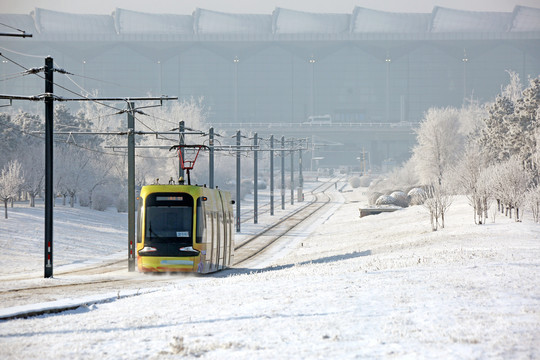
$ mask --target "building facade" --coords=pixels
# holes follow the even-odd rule
[[[472,12],[437,7],[430,13],[423,14],[382,12],[358,7],[350,14],[314,14],[278,8],[271,14],[231,14],[198,9],[192,15],[152,14],[117,9],[110,15],[80,15],[37,9],[29,15],[0,14],[0,22],[33,34],[32,39],[0,38],[0,51],[27,67],[43,65],[43,56],[51,55],[59,66],[72,73],[77,85],[91,92],[96,90],[100,96],[121,96],[170,95],[185,99],[202,97],[210,115],[208,120],[216,127],[238,128],[262,132],[271,124],[285,124],[304,128],[306,136],[324,137],[324,133],[311,133],[307,124],[312,116],[330,115],[333,138],[325,139],[330,143],[337,143],[355,150],[344,163],[351,163],[362,148],[373,153],[373,162],[379,164],[390,157],[400,162],[406,159],[414,142],[412,131],[399,132],[370,130],[377,126],[414,127],[429,107],[461,106],[466,98],[473,97],[483,102],[494,99],[508,79],[507,70],[518,72],[522,80],[540,75],[540,9],[517,6],[512,13]],[[1,72],[3,79],[0,88],[4,94],[31,95],[43,92],[42,80],[30,77],[7,80],[21,69],[3,60]],[[60,85],[78,92],[82,91],[67,79],[58,79]],[[60,96],[64,90],[58,86],[56,91]]]

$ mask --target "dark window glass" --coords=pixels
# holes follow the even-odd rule
[[[204,210],[204,206],[201,200],[201,198],[198,198],[197,201],[196,228],[196,242],[198,243],[202,243],[204,238],[205,223]]]
[[[146,200],[145,227],[145,238],[153,243],[183,243],[190,244],[192,240],[193,216],[193,198],[187,194],[166,194],[161,193],[149,195]]]

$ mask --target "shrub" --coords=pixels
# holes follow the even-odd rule
[[[409,199],[407,195],[402,191],[394,191],[389,195],[395,199],[395,205],[402,207],[408,207],[409,203]]]
[[[361,186],[361,181],[359,177],[350,177],[348,181],[349,185],[353,188],[357,188]]]
[[[371,205],[375,205],[378,198],[383,194],[379,192],[373,192],[368,195],[368,204]]]
[[[421,188],[413,188],[408,192],[409,202],[410,205],[421,205],[423,204],[426,197],[426,192]]]
[[[389,195],[382,195],[376,200],[375,204],[378,205],[396,205],[396,199]]]
[[[112,205],[112,204],[111,200],[109,196],[103,193],[98,192],[94,192],[92,196],[92,209],[100,211],[105,211],[108,207]]]

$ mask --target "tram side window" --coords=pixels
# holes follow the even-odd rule
[[[201,198],[198,198],[197,201],[196,212],[197,210],[196,217],[196,243],[202,243],[204,239],[205,224],[206,220],[204,214],[204,206],[202,203]]]

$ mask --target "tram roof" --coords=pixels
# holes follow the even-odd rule
[[[540,39],[540,8],[516,6],[513,12],[486,12],[457,10],[436,6],[431,13],[395,13],[356,7],[351,14],[311,13],[280,8],[276,8],[272,14],[243,14],[227,13],[197,8],[191,15],[145,13],[117,8],[109,15],[75,14],[37,8],[28,15],[20,14],[0,14],[0,22],[33,34],[35,40],[79,40],[88,41],[149,40],[172,41],[183,40],[242,41],[301,40],[315,41],[322,40],[366,40],[375,39],[398,40],[463,39]]]

